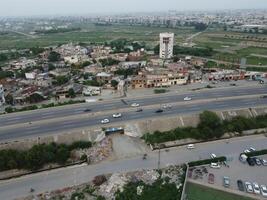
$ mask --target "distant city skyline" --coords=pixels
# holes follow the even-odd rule
[[[180,11],[195,10],[213,10],[236,9],[267,9],[267,0],[163,0],[94,0],[9,0],[0,3],[0,16],[10,16],[53,15],[82,15],[98,13],[116,13],[139,12],[152,12],[174,10]]]

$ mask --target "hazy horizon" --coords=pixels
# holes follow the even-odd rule
[[[215,10],[238,9],[267,9],[267,4],[266,0],[222,0],[150,0],[10,0],[0,4],[0,16],[32,16],[55,15],[82,15],[98,13],[115,13],[138,12],[155,12],[173,10],[181,11],[200,10]]]

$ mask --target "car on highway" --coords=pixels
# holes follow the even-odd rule
[[[250,166],[255,166],[255,162],[253,158],[249,157],[248,156],[247,161]]]
[[[229,188],[230,186],[230,178],[226,176],[224,176],[223,179],[223,183],[224,187]]]
[[[142,112],[143,110],[144,109],[140,108],[135,111],[137,112]]]
[[[101,119],[101,124],[105,124],[110,123],[110,120],[108,119],[103,119],[102,121]]]
[[[213,173],[209,173],[208,178],[208,183],[213,184],[214,184],[215,180],[215,177]]]
[[[237,180],[237,184],[239,191],[244,191],[245,189],[244,184],[242,180]]]
[[[83,111],[85,112],[91,112],[91,109],[88,108]]]
[[[267,160],[265,159],[260,159],[263,166],[267,166]]]
[[[262,196],[267,197],[267,189],[266,185],[261,185],[260,188]]]
[[[159,109],[154,112],[156,113],[161,113],[165,112],[161,109]]]
[[[260,188],[258,183],[254,182],[253,185],[254,193],[256,194],[260,194]]]
[[[211,168],[216,169],[220,169],[222,167],[217,163],[211,163],[210,166]]]
[[[138,107],[141,106],[137,103],[133,103],[132,102],[131,107]]]
[[[212,158],[210,159],[213,159],[217,157],[216,155],[217,154],[211,153],[210,157]]]
[[[164,109],[171,109],[172,107],[172,105],[170,104],[163,104],[162,107]]]
[[[112,115],[114,119],[115,118],[121,118],[122,116],[122,114],[120,113],[116,113]]]
[[[188,144],[187,147],[187,149],[194,149],[195,148],[194,144]]]
[[[248,182],[245,182],[246,191],[249,193],[253,193],[253,188],[251,183],[247,181]]]
[[[191,101],[192,99],[192,98],[187,96],[187,97],[184,98],[184,101]]]

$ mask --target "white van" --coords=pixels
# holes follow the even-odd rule
[[[194,149],[195,148],[194,144],[188,144],[187,147],[187,149]]]
[[[211,163],[210,166],[211,168],[218,169],[222,167],[217,163]]]

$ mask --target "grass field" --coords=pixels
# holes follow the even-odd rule
[[[245,197],[235,195],[216,190],[190,183],[187,183],[186,189],[187,199],[190,200],[253,200],[253,199]]]
[[[176,35],[175,41],[180,42],[190,35],[196,32],[193,28],[182,28],[172,29],[157,27],[130,26],[122,26],[118,25],[106,26],[96,26],[93,24],[88,24],[87,26],[83,27],[82,31],[49,34],[41,35],[37,35],[36,38],[33,38],[13,33],[10,33],[6,35],[0,35],[0,49],[6,49],[19,48],[17,49],[28,48],[37,46],[46,47],[44,46],[56,45],[64,43],[72,42],[76,42],[91,43],[89,42],[101,43],[112,40],[120,38],[125,38],[129,40],[136,41],[143,41],[152,47],[158,43],[159,37],[159,33],[164,32],[174,32]]]

